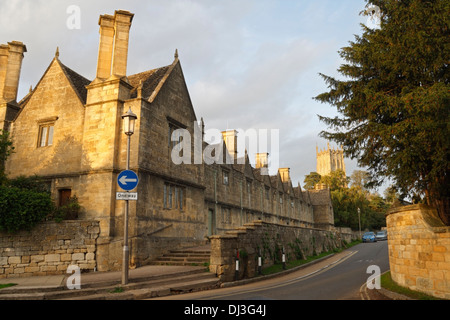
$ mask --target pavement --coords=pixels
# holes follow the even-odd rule
[[[37,276],[14,278],[6,278],[0,279],[0,284],[15,284],[15,285],[1,290],[15,289],[19,289],[23,290],[28,289],[41,289],[45,290],[66,288],[67,286],[77,284],[71,277],[74,273],[68,274],[59,275]],[[129,270],[129,284],[152,278],[169,278],[196,271],[205,269],[205,267],[191,266],[169,266],[149,265],[138,268]],[[92,272],[80,274],[80,281],[81,289],[91,287],[121,285],[122,271],[113,271],[111,272]]]
[[[0,300],[2,300],[1,293],[5,293],[12,291],[42,292],[67,289],[67,285],[76,284],[72,281],[71,274],[42,276],[37,276],[17,278],[6,278],[0,279],[0,285],[12,283],[16,285],[7,288],[1,289]],[[181,275],[199,271],[199,269],[204,269],[204,267],[192,266],[185,266],[149,265],[138,268],[129,270],[129,284],[140,282],[150,279],[159,279],[177,277]],[[97,272],[81,273],[80,280],[81,289],[90,288],[112,286],[121,286],[122,271],[114,271],[112,272]],[[360,291],[361,300],[408,300],[403,296],[394,294],[384,289],[380,290],[369,290],[363,285]],[[248,279],[230,283],[228,286],[243,285],[252,281],[257,281],[257,277],[253,279]],[[279,276],[285,273],[280,272]]]

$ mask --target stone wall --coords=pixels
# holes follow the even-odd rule
[[[445,226],[439,218],[435,210],[425,205],[411,205],[392,209],[386,214],[388,237],[389,255],[391,275],[394,281],[402,286],[431,295],[436,297],[450,299],[450,226]]]
[[[240,257],[239,279],[254,277],[257,273],[257,261],[260,254],[263,261],[263,267],[267,267],[281,261],[283,248],[285,253],[286,261],[301,259],[328,251],[333,250],[342,246],[343,237],[341,233],[316,229],[281,225],[260,221],[256,221],[245,225],[232,231],[228,231],[225,235],[216,235],[211,237],[211,254],[210,271],[215,273],[220,277],[221,281],[227,282],[235,280],[235,263],[238,252]]]
[[[16,234],[12,234],[0,233],[0,278],[9,278],[61,274],[66,273],[68,265],[78,265],[80,269],[92,271],[96,268],[96,257],[97,239],[100,232],[99,223],[96,221],[64,221],[60,223],[52,222],[47,222],[39,224],[30,232],[23,231]]]

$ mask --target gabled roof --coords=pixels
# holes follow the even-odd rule
[[[293,187],[294,192],[296,197],[303,201],[303,194],[302,189],[300,185],[299,183],[297,187]]]
[[[87,91],[86,86],[89,85],[92,81],[87,79],[81,75],[66,66],[62,63],[60,61],[58,58],[55,58],[61,67],[63,71],[66,75],[69,81],[80,99],[83,104],[86,104],[87,95]]]
[[[310,190],[309,193],[310,198],[312,206],[313,205],[332,205],[331,198],[331,193],[330,189],[324,189],[320,190]]]
[[[86,104],[87,94],[87,90],[85,86],[91,83],[91,81],[66,66],[59,60],[58,56],[55,56],[40,79],[32,91],[30,88],[30,92],[18,103],[20,110],[15,117],[17,118],[40,84],[53,64],[57,63],[65,75],[71,86],[83,105]]]
[[[128,80],[130,84],[135,88],[131,92],[131,98],[137,98],[137,90],[138,86],[142,83],[142,98],[149,99],[153,94],[162,80],[165,76],[169,70],[170,66],[163,67],[139,73],[134,75],[128,76]]]

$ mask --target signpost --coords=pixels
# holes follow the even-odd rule
[[[128,216],[129,200],[136,201],[138,197],[138,193],[133,193],[129,192],[137,187],[139,180],[137,174],[133,171],[129,170],[125,170],[118,175],[117,182],[120,188],[127,192],[116,192],[116,200],[125,200],[124,235],[124,252],[123,267],[122,284],[124,285],[128,284],[128,267],[129,259],[128,236]],[[129,166],[127,162],[127,167]]]
[[[136,188],[138,184],[139,180],[137,174],[133,171],[129,170],[125,170],[120,173],[118,177],[118,183],[119,187],[126,191],[130,191]]]
[[[122,192],[117,192],[116,195],[116,200],[128,200],[137,201],[138,197],[138,193]]]
[[[127,113],[122,115],[124,132],[127,137],[127,147],[126,170],[120,173],[118,177],[118,183],[121,188],[127,193],[137,187],[138,182],[138,178],[136,173],[130,170],[130,151],[131,137],[134,133],[135,126],[135,122],[138,116],[132,112],[130,107]],[[125,199],[124,231],[123,261],[122,270],[122,284],[124,285],[128,284],[129,255],[128,240],[128,219],[129,199]],[[136,201],[137,199],[137,193],[136,195]]]

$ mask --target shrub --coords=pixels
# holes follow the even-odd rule
[[[57,222],[61,222],[63,220],[74,220],[78,218],[78,215],[80,211],[81,206],[79,205],[78,200],[76,196],[70,198],[67,204],[58,208],[56,208],[52,214],[52,218]]]
[[[6,186],[0,186],[0,231],[5,231],[9,233],[13,233],[22,230],[29,230],[35,226],[38,223],[44,220],[47,216],[51,214],[54,209],[54,205],[49,194],[44,192],[37,192],[33,190],[21,189],[16,187]]]

